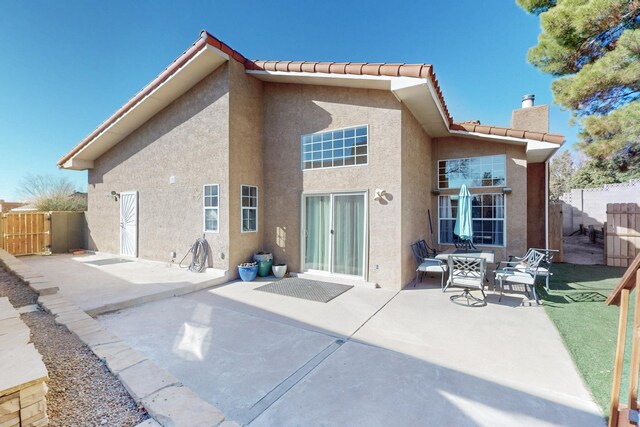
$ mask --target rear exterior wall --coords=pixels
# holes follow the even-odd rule
[[[432,211],[432,219],[435,220],[431,194],[433,161],[432,154],[432,141],[410,111],[403,105],[402,114],[402,213],[401,217],[402,231],[401,259],[402,277],[402,284],[406,285],[415,278],[416,263],[410,245],[420,239],[424,239],[431,245],[428,221],[428,210]]]
[[[228,66],[224,65],[214,72],[160,112],[95,161],[94,168],[89,170],[87,226],[88,224],[88,248],[108,253],[119,254],[119,203],[110,195],[111,191],[121,192],[138,191],[138,257],[170,262],[170,251],[176,251],[179,259],[187,252],[194,241],[203,234],[203,184],[220,184],[220,206],[228,206],[229,170],[229,103]],[[220,232],[205,234],[214,254],[229,254],[229,220],[226,209],[220,208]],[[210,260],[212,266],[227,270],[229,257],[222,259],[218,255]],[[170,184],[170,176],[175,176],[175,184]]]
[[[399,288],[404,278],[400,260],[402,245],[400,217],[402,213],[401,178],[401,134],[402,106],[390,92],[364,89],[264,83],[264,156],[265,204],[264,229],[265,249],[272,252],[277,262],[287,262],[290,271],[301,271],[301,202],[303,193],[326,192],[367,191],[368,223],[368,258],[367,279],[384,287]],[[369,165],[309,170],[303,171],[301,167],[301,136],[305,134],[360,125],[369,124]],[[384,203],[373,202],[373,194],[376,188],[385,189],[389,197]]]
[[[437,161],[441,160],[505,154],[506,158],[506,186],[511,187],[512,192],[505,196],[506,233],[505,240],[507,245],[503,247],[487,246],[486,249],[495,250],[496,261],[505,260],[508,255],[520,255],[525,253],[527,249],[527,171],[526,150],[525,146],[477,140],[460,137],[444,137],[435,139],[433,159],[432,180],[435,189],[438,185],[438,176]],[[482,193],[502,193],[502,187],[495,188],[469,188],[471,194]],[[438,196],[432,196],[434,226],[437,228],[437,210]],[[441,190],[440,195],[457,194],[460,189]],[[454,245],[440,245],[441,249],[451,249]],[[438,236],[437,231],[434,230],[437,242]]]

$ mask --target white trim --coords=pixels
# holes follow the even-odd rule
[[[300,214],[301,224],[300,233],[300,262],[302,274],[313,274],[322,276],[361,280],[367,283],[369,274],[369,192],[367,188],[366,190],[315,191],[301,192],[300,205],[301,205]],[[362,276],[334,273],[333,257],[335,250],[335,240],[333,232],[330,235],[330,246],[328,263],[329,267],[329,271],[309,269],[305,269],[306,213],[306,205],[305,201],[306,197],[328,196],[330,199],[330,230],[332,230],[334,225],[334,196],[347,196],[350,195],[364,196],[364,210],[363,255]]]
[[[212,233],[219,234],[220,226],[220,191],[219,184],[204,184],[202,192],[203,199],[202,203],[203,211],[203,233]],[[217,199],[218,203],[216,207],[207,207],[205,204],[206,197],[205,188],[209,186],[213,186],[217,187]],[[216,230],[206,230],[206,209],[214,209],[218,212],[217,226]]]
[[[301,134],[300,137],[300,166],[302,171],[306,171],[339,168],[350,167],[367,166],[369,165],[370,149],[370,129],[369,124],[362,124],[334,129],[327,129],[311,133]],[[305,144],[303,143],[302,138],[305,136],[311,136],[324,133],[331,132],[349,130],[353,129],[354,130],[362,127],[366,127],[367,133],[366,135],[367,139],[367,152],[366,156],[367,160],[365,163],[355,164],[355,159],[360,156],[353,155],[354,160],[354,164],[352,165],[331,166],[305,169],[304,166],[305,161],[303,148]],[[357,136],[354,133],[354,140]],[[323,145],[323,140],[319,142]],[[323,162],[322,158],[319,162]],[[354,144],[354,151],[356,146]],[[314,144],[313,140],[311,144]],[[315,162],[312,159],[311,162]],[[333,157],[331,159],[333,162]]]
[[[545,248],[548,252],[549,248],[549,162],[548,158],[545,162]],[[562,239],[561,242],[562,245]]]
[[[488,157],[504,156],[504,164],[505,168],[504,173],[504,185],[480,186],[468,186],[468,188],[473,189],[493,189],[500,188],[508,186],[507,173],[507,159],[506,154],[495,154],[491,155],[468,157],[458,158],[440,159],[436,160],[437,177],[438,187],[439,190],[458,190],[462,187],[456,187],[440,188],[440,168],[439,163],[442,161],[459,160],[476,159]]]
[[[242,234],[247,233],[257,233],[259,229],[259,188],[257,185],[245,184],[241,184],[240,187],[240,231]],[[242,207],[242,200],[243,196],[242,191],[242,187],[252,187],[256,189],[256,207]],[[256,214],[256,230],[243,230],[243,209],[255,210]]]
[[[486,247],[506,248],[508,240],[507,229],[507,219],[509,215],[507,208],[507,195],[501,192],[500,193],[492,192],[479,192],[475,193],[471,193],[471,197],[478,195],[502,195],[504,202],[504,217],[502,218],[503,224],[503,244],[501,245],[474,243],[474,245]],[[445,246],[454,246],[454,243],[445,243],[441,242],[441,233],[440,202],[439,204],[440,197],[447,197],[458,196],[458,194],[439,194],[437,197],[437,207],[436,207],[438,231],[438,244]],[[488,217],[487,221],[496,221],[501,219],[499,218],[495,218],[489,219]],[[449,220],[453,219],[455,221],[456,218],[445,218],[442,220]],[[486,220],[481,217],[476,220]],[[472,224],[474,219],[472,218]]]

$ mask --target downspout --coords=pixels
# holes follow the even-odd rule
[[[548,158],[545,162],[545,249],[549,251],[549,161]]]

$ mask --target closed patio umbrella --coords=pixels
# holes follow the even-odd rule
[[[468,241],[466,245],[473,247],[472,240],[473,236],[472,215],[472,207],[471,196],[465,184],[462,184],[459,195],[458,202],[458,206],[455,226],[454,229],[454,233],[462,240]]]

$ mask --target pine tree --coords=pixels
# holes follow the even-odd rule
[[[528,51],[528,61],[541,70],[558,77],[552,84],[555,102],[572,111],[574,118],[582,126],[578,147],[593,160],[588,164],[591,171],[600,168],[601,175],[607,180],[622,181],[640,176],[640,0],[516,0],[519,5],[529,12],[539,14],[542,29],[537,45]]]

